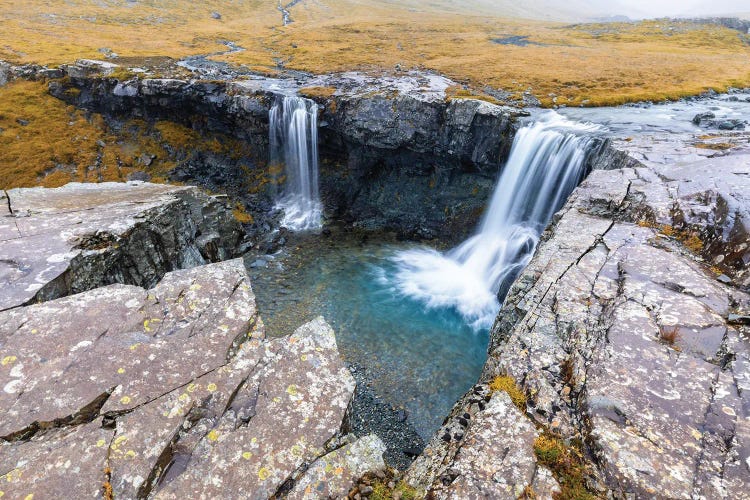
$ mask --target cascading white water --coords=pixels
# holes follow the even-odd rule
[[[318,180],[318,168],[317,105],[311,100],[291,95],[278,95],[269,114],[269,136],[271,156],[271,163],[284,164],[286,177],[284,193],[277,206],[285,212],[281,225],[296,231],[315,229],[321,226],[322,206],[319,199]]]
[[[585,160],[593,140],[589,134],[600,130],[598,126],[572,122],[555,113],[550,113],[539,120],[519,130],[515,138],[509,159],[498,180],[490,205],[483,218],[478,232],[459,246],[444,254],[428,248],[413,249],[399,252],[392,258],[396,265],[395,286],[401,293],[423,302],[429,307],[454,307],[475,329],[490,328],[500,307],[498,294],[504,295],[514,278],[529,262],[544,228],[585,174]]]

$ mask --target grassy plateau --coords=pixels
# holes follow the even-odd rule
[[[385,0],[303,0],[289,8],[293,23],[284,26],[276,0],[212,0],[197,2],[186,0],[3,0],[0,11],[4,35],[0,47],[0,58],[19,63],[61,64],[80,58],[102,58],[109,50],[122,57],[169,56],[173,58],[226,51],[225,42],[233,41],[246,50],[212,57],[266,72],[283,67],[318,73],[356,69],[380,71],[419,69],[433,70],[480,89],[487,86],[519,94],[528,89],[549,106],[555,96],[558,104],[608,105],[634,101],[674,98],[699,93],[704,90],[750,85],[750,48],[748,36],[720,26],[658,20],[644,22],[570,25],[505,17],[501,8],[488,9],[485,2],[392,2]],[[497,42],[513,36],[527,37],[525,46]],[[518,9],[508,13],[518,16]]]
[[[356,70],[380,74],[418,69],[443,73],[460,84],[448,89],[447,99],[477,96],[494,102],[493,90],[503,90],[516,100],[529,91],[545,105],[611,105],[634,101],[678,98],[711,89],[750,86],[750,37],[720,26],[679,21],[655,20],[634,23],[568,24],[519,18],[519,10],[503,10],[503,2],[468,1],[302,0],[288,8],[293,23],[284,25],[276,0],[4,0],[0,3],[0,59],[18,64],[33,63],[54,66],[84,58],[111,59],[126,66],[144,61],[176,60],[190,55],[204,55],[271,75],[283,68],[318,73]],[[191,130],[172,124],[132,123],[117,131],[109,130],[101,117],[76,110],[47,95],[45,84],[19,81],[0,88],[0,187],[59,185],[72,180],[122,180],[135,170],[145,170],[157,181],[175,166],[170,140],[192,145],[198,139]],[[315,86],[304,91],[312,95],[330,95],[334,89]],[[245,50],[228,52],[226,42],[233,42]]]

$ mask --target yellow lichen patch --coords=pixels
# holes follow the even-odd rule
[[[215,392],[217,389],[217,385],[214,383],[209,383],[207,386],[207,390],[210,392]]]
[[[7,366],[7,365],[15,363],[16,360],[17,362],[17,357],[13,355],[9,355],[4,357],[1,362],[2,366]]]
[[[253,453],[248,451],[246,451],[242,453],[242,457],[246,460],[250,460],[253,456]]]
[[[525,412],[526,410],[526,395],[518,386],[513,378],[507,375],[501,375],[496,377],[490,382],[489,387],[492,392],[503,391],[508,394],[515,406]]]
[[[130,403],[131,402],[131,398],[128,396],[124,396],[120,399],[120,403],[126,405]]]
[[[219,432],[215,430],[211,430],[207,435],[207,439],[213,442],[217,441],[219,438],[220,434]]]
[[[263,467],[261,468],[260,468],[258,472],[258,476],[261,481],[263,481],[267,480],[270,476],[270,472],[267,468]]]
[[[120,374],[124,374],[126,370],[123,368],[118,368],[117,373]]]

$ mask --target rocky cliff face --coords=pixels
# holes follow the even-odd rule
[[[442,497],[477,498],[497,490],[509,499],[531,489],[545,497],[558,486],[568,495],[578,491],[619,498],[748,498],[750,480],[749,373],[750,297],[747,293],[747,242],[750,156],[747,152],[697,161],[678,162],[648,145],[650,160],[635,161],[637,146],[628,146],[627,168],[593,171],[549,227],[533,260],[513,285],[491,333],[490,356],[479,384],[457,404],[451,416],[407,474],[409,481]],[[518,408],[507,403],[503,390],[516,395]],[[570,468],[579,456],[580,466]],[[534,441],[534,432],[544,433]]]
[[[152,286],[168,271],[195,266],[227,259],[235,255],[244,236],[223,199],[204,195],[196,188],[137,183],[73,184],[56,189],[33,188],[9,190],[0,195],[0,250],[4,256],[0,268],[4,292],[0,298],[0,310],[39,301],[48,300],[114,283],[121,283],[147,287]]]
[[[11,498],[166,498],[263,497],[318,498],[322,495],[345,496],[357,477],[383,469],[383,443],[375,436],[356,437],[348,434],[348,415],[356,384],[339,356],[333,330],[319,317],[282,339],[267,340],[244,265],[240,259],[204,265],[207,261],[232,255],[236,225],[222,218],[227,208],[193,188],[138,184],[69,185],[59,189],[10,190],[1,205],[13,208],[2,213],[3,252],[14,250],[1,276],[5,310],[0,311],[0,407],[5,411],[0,427],[0,496]],[[68,288],[47,286],[58,282],[61,274]]]
[[[111,119],[142,118],[151,121],[168,119],[208,134],[217,133],[232,136],[252,146],[252,155],[245,158],[220,158],[208,152],[191,152],[192,158],[182,163],[173,174],[178,180],[191,180],[208,186],[219,186],[244,199],[259,212],[268,211],[279,189],[274,182],[260,182],[260,187],[249,184],[248,176],[267,179],[280,176],[268,169],[268,113],[278,88],[326,85],[341,89],[335,93],[312,96],[320,105],[321,191],[328,215],[371,228],[389,227],[413,235],[459,236],[468,232],[492,189],[499,167],[509,151],[519,110],[474,99],[448,100],[445,90],[454,82],[430,75],[412,75],[393,80],[352,79],[351,75],[332,76],[325,80],[296,83],[263,79],[216,82],[142,77],[116,77],[115,68],[85,61],[64,68],[67,77],[50,83],[52,94],[77,106],[104,114]],[[248,189],[259,192],[255,198],[247,196]]]

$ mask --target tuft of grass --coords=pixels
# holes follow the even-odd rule
[[[648,220],[643,219],[636,222],[636,224],[641,227],[648,227],[656,229],[666,236],[674,238],[680,242],[689,250],[697,254],[701,254],[705,246],[704,242],[701,238],[699,232],[685,228],[679,228],[665,224],[657,224]]]
[[[679,350],[676,344],[680,337],[679,328],[676,324],[672,326],[660,326],[659,331],[659,335],[661,340],[669,345],[673,347],[677,350]]]
[[[102,487],[102,491],[104,500],[114,500],[114,495],[113,488],[111,482],[112,469],[107,465],[104,469],[105,480]]]
[[[525,394],[522,389],[519,388],[515,380],[508,375],[501,375],[496,377],[490,382],[489,387],[492,392],[503,391],[507,393],[515,406],[519,408],[522,412],[526,412],[526,407],[527,399]]]
[[[585,477],[589,474],[580,449],[575,446],[567,446],[563,440],[548,432],[544,432],[538,436],[534,443],[534,451],[539,463],[549,468],[560,485],[561,493],[555,497],[559,500],[592,500],[598,498],[586,488]]]
[[[702,149],[721,151],[727,150],[733,148],[734,146],[733,144],[724,142],[716,143],[700,142],[696,142],[692,145],[697,148]]]
[[[336,91],[336,88],[323,86],[315,86],[311,87],[306,87],[299,90],[300,95],[310,98],[328,99],[332,97]]]
[[[419,496],[417,490],[403,482],[400,482],[391,490],[386,483],[380,481],[373,483],[373,491],[369,497],[372,500],[392,500],[395,498],[399,498],[402,500],[416,500]]]

